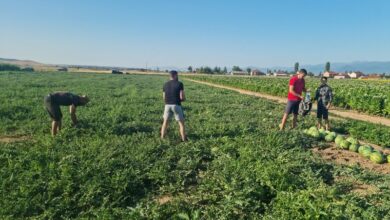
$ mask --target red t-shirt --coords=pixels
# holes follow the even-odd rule
[[[290,86],[292,85],[294,86],[294,90],[296,94],[302,95],[302,91],[303,91],[305,87],[305,83],[304,79],[300,79],[296,76],[293,76],[290,80],[289,84]],[[289,92],[288,95],[288,100],[296,101],[300,101],[301,99],[300,97],[296,96]]]

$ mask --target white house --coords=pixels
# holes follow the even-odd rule
[[[288,77],[289,76],[287,72],[279,71],[276,72],[275,73],[274,71],[273,76],[278,77]]]
[[[331,71],[327,71],[322,74],[323,76],[328,78],[332,78],[338,75],[338,73]]]
[[[252,70],[250,74],[252,76],[254,76],[267,75],[259,70],[255,69],[256,70]]]
[[[341,74],[334,76],[334,79],[346,79],[350,78],[348,74]]]
[[[363,73],[359,71],[355,71],[355,72],[348,73],[349,77],[352,78],[356,79],[362,77],[360,76],[364,76],[364,74]]]

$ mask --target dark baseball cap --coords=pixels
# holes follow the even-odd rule
[[[174,70],[172,70],[168,73],[172,76],[174,76],[178,75],[178,72]]]
[[[300,69],[299,72],[300,73],[304,74],[306,77],[307,73],[306,69]]]

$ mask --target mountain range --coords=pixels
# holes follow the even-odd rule
[[[390,61],[358,61],[354,62],[339,62],[331,63],[331,70],[336,72],[355,71],[360,71],[367,74],[372,73],[385,73],[390,74]],[[14,59],[0,58],[0,63],[8,63],[16,65],[23,67],[29,66],[38,69],[42,69],[45,67],[52,68],[56,66],[73,66],[71,65],[59,65],[45,64],[38,62],[30,60],[22,60]],[[289,66],[279,66],[265,67],[251,66],[248,68],[254,69],[258,69],[263,71],[270,70],[282,70],[293,71],[293,65]],[[325,64],[320,64],[310,65],[312,64],[304,65],[304,64],[299,67],[304,68],[309,71],[317,74],[324,71]],[[167,67],[148,67],[151,69],[161,69],[159,70],[173,69],[185,71],[188,69],[184,68],[181,68],[173,66]],[[84,65],[86,67],[94,67],[98,69],[105,68],[119,68],[121,69],[125,67],[110,67],[96,66]],[[83,67],[81,64],[76,66]],[[247,68],[242,66],[241,68]],[[139,68],[144,68],[143,66]],[[227,69],[230,70],[230,68]]]
[[[339,62],[331,63],[331,71],[339,72],[352,71],[360,71],[364,73],[390,73],[390,61],[357,61],[355,62],[343,63]],[[323,72],[325,68],[325,64],[317,64],[315,65],[301,65],[300,68],[304,68],[314,73],[318,73]],[[268,68],[272,70],[277,69],[293,71],[293,66],[289,67],[278,66],[280,67],[274,67]],[[267,68],[261,68],[262,70]]]

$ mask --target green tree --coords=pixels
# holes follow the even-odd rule
[[[228,73],[226,65],[223,70],[223,73],[226,74]]]
[[[220,74],[221,72],[221,68],[216,66],[216,68],[215,66],[213,70],[214,74]]]
[[[246,70],[248,73],[249,74],[250,74],[252,70],[250,70],[252,69],[248,67]]]
[[[193,70],[192,66],[189,66],[187,69],[189,73],[190,71],[190,74]]]
[[[200,67],[199,70],[198,68],[196,72],[206,74],[213,74],[213,71],[210,67],[206,66],[204,67]]]
[[[4,63],[5,64],[0,64],[0,71],[16,71],[20,70],[20,67],[16,65]]]
[[[294,66],[294,72],[296,73],[299,69],[299,62],[296,62]]]
[[[232,71],[242,71],[242,69],[238,66],[233,66],[232,69]]]
[[[328,71],[329,73],[330,69],[330,62],[327,62],[325,66],[325,71]]]

